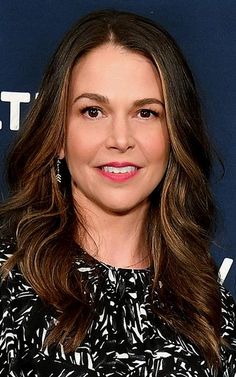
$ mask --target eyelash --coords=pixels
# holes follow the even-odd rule
[[[87,111],[92,110],[96,110],[101,112],[102,114],[102,110],[98,107],[94,106],[87,106],[85,107],[81,109],[80,108],[80,112],[83,116]],[[146,111],[147,111],[151,113],[155,118],[159,117],[159,112],[154,111],[154,110],[143,108],[137,112]],[[91,119],[96,119],[96,117],[88,117]],[[151,119],[149,118],[141,117],[143,118],[141,119]]]

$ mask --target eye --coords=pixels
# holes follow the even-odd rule
[[[88,106],[84,108],[83,108],[80,110],[81,114],[85,115],[89,118],[93,118],[97,119],[101,117],[102,117],[102,113],[101,109],[98,108],[93,106],[88,107]]]
[[[140,114],[140,117],[143,118],[149,119],[153,117],[158,117],[159,115],[159,113],[155,111],[148,109],[142,109],[140,110],[139,110],[138,114]]]

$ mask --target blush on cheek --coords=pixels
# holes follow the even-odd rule
[[[162,144],[159,139],[156,143],[154,142],[150,144],[146,147],[147,152],[148,150],[148,154],[147,156],[148,160],[153,161],[159,162],[164,161],[167,159],[168,159],[170,149],[169,144],[169,143],[165,141],[164,140]]]

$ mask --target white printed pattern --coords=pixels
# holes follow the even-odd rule
[[[161,321],[152,314],[148,297],[148,289],[150,282],[150,270],[131,270],[114,268],[98,262],[94,265],[80,258],[76,263],[77,270],[89,284],[90,297],[98,302],[97,311],[97,317],[93,322],[83,343],[74,353],[65,354],[62,346],[48,350],[43,348],[43,342],[50,326],[56,323],[56,313],[44,307],[32,288],[26,283],[21,273],[15,269],[10,275],[7,283],[3,283],[1,289],[0,349],[0,377],[27,377],[106,377],[110,376],[143,377],[210,377],[218,375],[208,368],[205,361],[194,346],[180,336],[175,334]],[[222,356],[223,370],[218,376],[227,377],[236,376],[236,330],[235,307],[231,297],[222,287],[222,309],[224,320],[222,327],[222,335],[230,341],[231,349],[222,349]],[[3,243],[0,247],[0,262],[4,261],[10,253],[11,246]],[[98,275],[98,269],[102,274]]]

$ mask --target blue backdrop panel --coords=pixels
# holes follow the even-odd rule
[[[232,0],[174,0],[118,1],[105,0],[97,1],[89,0],[85,1],[65,0],[36,0],[32,1],[24,0],[0,0],[0,7],[0,123],[0,191],[2,198],[8,194],[4,178],[4,161],[8,149],[17,134],[21,122],[32,100],[37,92],[44,69],[58,42],[71,25],[81,16],[93,10],[111,7],[122,10],[134,11],[149,17],[163,25],[175,38],[181,47],[194,73],[202,100],[205,117],[211,134],[216,146],[224,161],[226,170],[224,178],[220,181],[214,180],[212,184],[214,192],[221,214],[221,221],[218,232],[216,242],[212,249],[226,287],[236,296],[236,221],[235,217],[236,201],[236,155],[235,151],[236,133],[235,121],[236,117],[236,28],[235,24],[236,16],[236,2]]]

